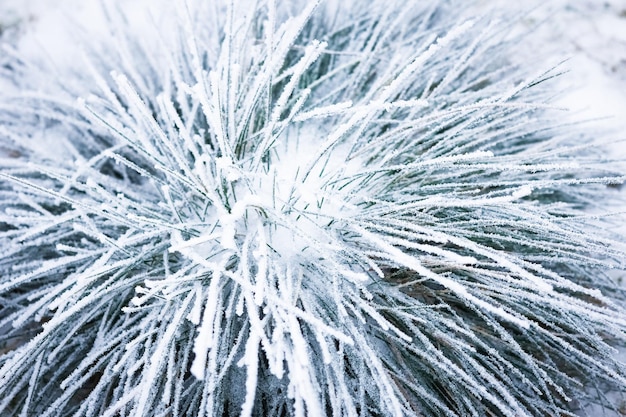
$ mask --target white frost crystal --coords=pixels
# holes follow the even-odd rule
[[[593,156],[573,127],[557,124],[545,85],[555,72],[516,67],[507,60],[520,40],[486,18],[464,18],[465,1],[315,1],[180,0],[174,9],[138,24],[124,2],[107,1],[105,26],[87,36],[78,60],[59,67],[33,56],[5,58],[0,77],[16,91],[0,93],[0,415],[5,416],[374,416],[563,415],[593,396],[586,383],[625,387],[624,366],[615,360],[612,346],[623,345],[626,324],[621,294],[603,272],[623,264],[622,245],[611,239],[597,219],[583,216],[586,203],[611,196],[607,185],[624,181],[600,156]]]

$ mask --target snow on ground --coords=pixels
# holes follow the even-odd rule
[[[563,46],[570,58],[566,65],[570,72],[566,78],[572,87],[561,102],[574,110],[579,111],[587,117],[609,117],[608,121],[602,119],[601,123],[615,127],[616,139],[626,139],[626,0],[600,1],[570,1],[563,7],[561,13],[564,17],[554,19],[553,38],[545,40]],[[613,148],[621,157],[626,157],[626,143],[620,143]]]
[[[555,62],[546,62],[546,65],[556,64],[560,59],[568,59],[561,67],[570,73],[561,80],[565,92],[556,102],[571,109],[572,118],[597,118],[596,123],[605,128],[611,128],[616,142],[611,149],[615,157],[623,159],[626,170],[626,0],[553,0],[540,5],[528,13],[525,18],[529,28],[538,23],[528,47],[519,51],[519,57],[522,61],[553,57]],[[73,14],[84,23],[93,17],[88,6],[97,2],[70,0],[0,0],[0,42],[15,42],[20,38],[28,48],[41,44],[62,49],[72,40],[60,35],[57,27],[59,14],[69,15]],[[476,0],[477,12],[484,12],[495,7],[521,7],[511,0]],[[622,401],[618,412],[604,412],[599,408],[587,409],[587,415],[626,416],[626,402]],[[619,193],[624,197],[621,202],[609,209],[616,211],[626,210],[626,186]],[[626,218],[620,228],[626,236]],[[0,49],[0,65],[2,62],[2,54],[7,51]],[[134,4],[141,4],[142,0],[134,0]]]

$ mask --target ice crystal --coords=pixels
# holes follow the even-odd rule
[[[0,98],[0,207],[0,295],[3,350],[0,359],[0,414],[10,416],[253,416],[563,415],[571,411],[570,398],[582,401],[590,383],[626,384],[625,374],[610,345],[623,342],[626,323],[619,293],[603,273],[623,260],[620,243],[609,239],[595,219],[586,219],[583,211],[590,198],[606,198],[606,185],[623,181],[589,146],[576,138],[575,128],[558,122],[544,86],[556,72],[518,67],[507,60],[519,39],[508,37],[503,25],[485,17],[466,19],[461,1],[198,1],[180,2],[158,22],[136,28],[124,5],[108,5],[106,30],[89,34],[79,61],[60,67],[58,77],[16,53],[0,75],[20,92]]]

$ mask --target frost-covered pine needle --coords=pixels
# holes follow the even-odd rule
[[[5,416],[470,416],[562,416],[596,394],[590,387],[605,383],[624,388],[626,375],[611,346],[623,344],[626,322],[619,292],[604,273],[624,261],[621,245],[607,237],[597,219],[586,218],[584,208],[610,196],[606,185],[623,182],[587,142],[550,107],[548,82],[556,73],[534,65],[522,69],[509,62],[519,39],[508,37],[503,25],[486,18],[466,19],[462,1],[300,1],[188,0],[139,30],[121,2],[106,8],[106,32],[93,32],[82,47],[81,59],[68,66],[42,68],[43,62],[12,55],[0,75],[19,92],[0,97],[0,332],[0,415]]]

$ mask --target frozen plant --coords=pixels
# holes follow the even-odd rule
[[[611,346],[623,344],[626,325],[621,295],[604,272],[623,263],[622,246],[609,238],[598,218],[585,215],[585,206],[610,197],[606,185],[622,182],[576,126],[564,125],[549,104],[548,83],[555,73],[508,62],[519,42],[494,19],[466,19],[467,1],[348,0],[339,1],[189,0],[146,24],[127,12],[129,5],[107,2],[105,30],[85,36],[82,58],[60,67],[15,53],[0,74],[16,88],[0,98],[0,306],[0,415],[21,417],[212,416],[569,416],[578,401],[603,401],[600,386],[625,387],[625,371]]]

